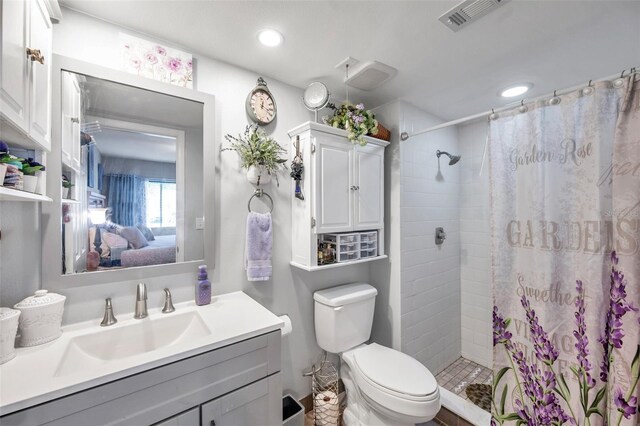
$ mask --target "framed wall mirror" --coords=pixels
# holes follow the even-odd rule
[[[53,73],[52,149],[47,159],[47,192],[54,202],[43,206],[44,227],[43,250],[49,254],[42,257],[60,259],[43,265],[43,286],[47,288],[63,288],[195,271],[198,264],[205,262],[211,266],[213,262],[213,230],[206,222],[212,223],[214,199],[212,172],[215,168],[214,141],[214,96],[59,56],[54,56]]]

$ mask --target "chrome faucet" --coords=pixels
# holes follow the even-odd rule
[[[162,310],[162,313],[170,313],[175,311],[175,307],[173,306],[171,293],[169,289],[165,288],[164,290],[165,296],[164,306]]]
[[[136,300],[134,319],[142,319],[148,316],[147,309],[147,292],[146,285],[142,282],[137,285]]]
[[[113,313],[111,298],[107,298],[105,301],[105,310],[104,314],[103,319],[100,325],[103,327],[110,326],[117,323],[117,320]]]

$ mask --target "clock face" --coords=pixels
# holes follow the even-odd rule
[[[250,96],[248,107],[251,117],[260,124],[268,124],[272,122],[276,115],[276,107],[274,99],[269,92],[258,89],[253,92]]]

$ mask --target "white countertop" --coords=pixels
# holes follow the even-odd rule
[[[63,327],[63,334],[59,339],[43,345],[26,348],[18,348],[16,358],[0,366],[0,415],[4,415],[64,396],[176,361],[280,329],[284,324],[278,317],[243,292],[235,292],[213,297],[211,305],[197,306],[193,301],[176,304],[174,313],[162,314],[159,309],[149,309],[149,317],[139,320],[121,317],[116,325],[103,328],[99,326],[99,320],[75,324]],[[128,326],[160,317],[168,318],[172,315],[196,310],[212,333],[203,337],[179,340],[173,344],[147,352],[111,361],[95,361],[88,365],[78,365],[77,370],[60,375],[57,371],[72,338]]]

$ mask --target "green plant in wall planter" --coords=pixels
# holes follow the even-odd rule
[[[281,158],[281,155],[286,153],[285,149],[263,131],[256,126],[248,125],[243,135],[234,136],[230,134],[225,135],[225,139],[230,143],[230,147],[221,149],[224,151],[235,151],[239,156],[241,160],[241,167],[247,170],[247,177],[250,182],[258,185],[271,182],[271,177],[274,176],[279,186],[278,176],[277,175],[278,171],[287,169],[285,158]]]

